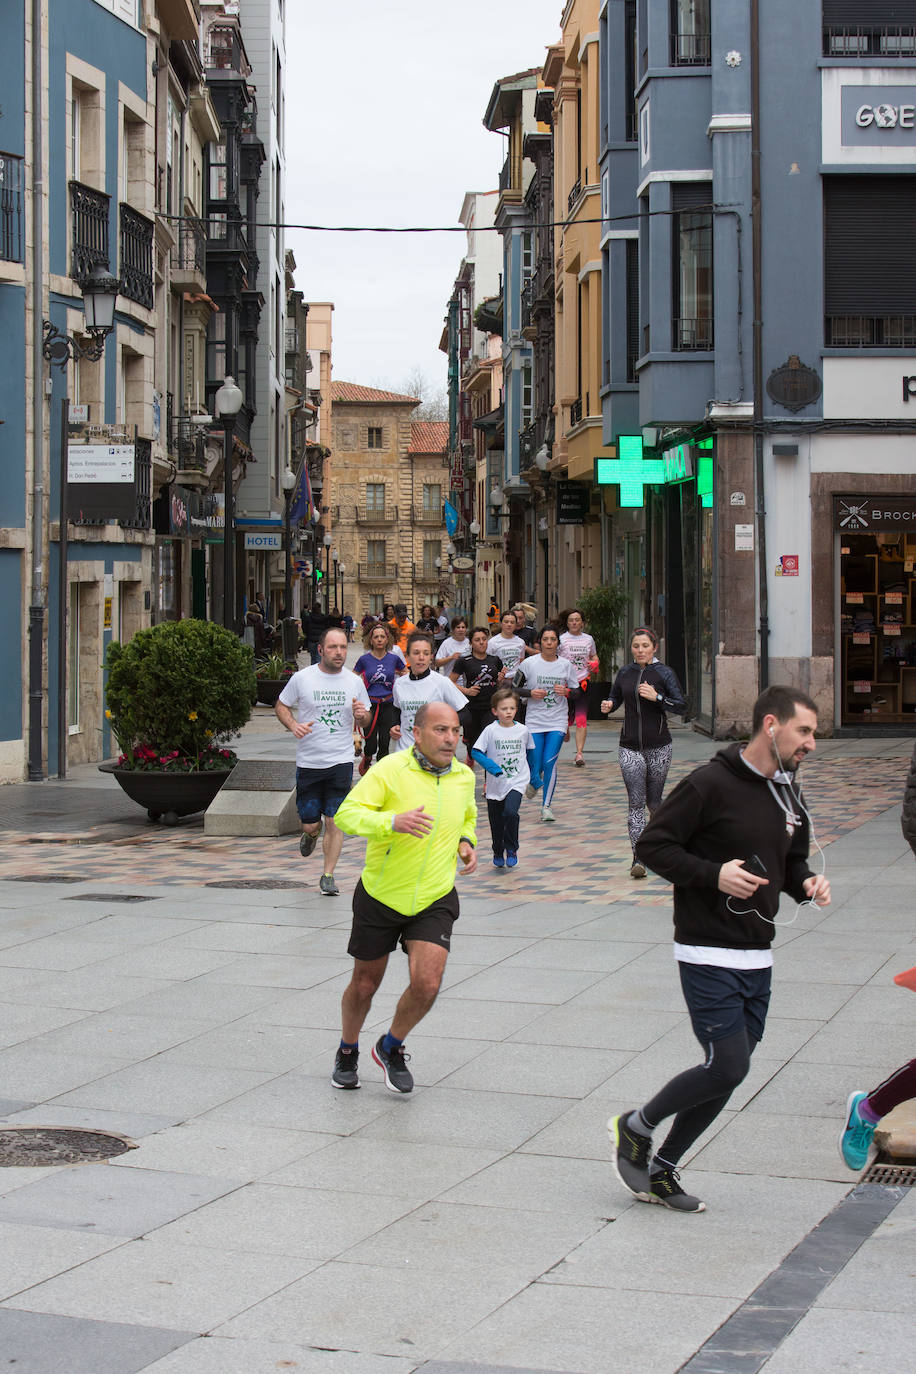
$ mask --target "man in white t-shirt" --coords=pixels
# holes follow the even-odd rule
[[[515,671],[526,655],[526,646],[524,640],[516,634],[517,622],[513,611],[506,611],[501,618],[501,629],[499,633],[491,637],[486,651],[501,660],[506,670],[506,680],[510,681]]]
[[[297,738],[296,763],[297,810],[302,824],[300,851],[306,857],[313,852],[324,823],[323,849],[324,869],[319,885],[322,895],[339,895],[333,873],[342,848],[343,835],[332,819],[352,784],[354,724],[368,722],[371,712],[369,699],[363,679],[345,667],[348,639],[343,629],[327,629],[318,640],[319,662],[292,675],[275,705],[276,717]]]
[[[414,744],[413,725],[417,712],[426,702],[441,701],[451,706],[460,714],[467,706],[467,700],[448,677],[431,671],[434,646],[432,636],[419,632],[410,636],[407,647],[408,674],[395,678],[393,690],[393,704],[400,714],[400,723],[391,729],[391,736],[395,742],[395,750],[409,749]]]

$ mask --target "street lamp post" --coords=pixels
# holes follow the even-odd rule
[[[333,604],[339,611],[340,605],[338,598],[338,560],[339,556],[337,550],[332,550],[332,556],[334,571],[334,593]]]
[[[329,533],[325,533],[323,541],[325,552],[325,614],[329,614],[330,610],[330,549],[332,541],[332,537]]]
[[[87,345],[60,331],[48,320],[42,320],[42,354],[49,363],[65,373],[68,362],[83,359],[101,361],[107,338],[113,330],[119,281],[98,263],[82,283],[85,329],[91,340]],[[69,591],[68,548],[68,480],[69,396],[65,394],[61,403],[59,480],[58,647],[57,737],[59,778],[66,778],[69,723],[67,669],[67,626]],[[30,682],[29,747],[28,780],[42,780],[42,698],[43,612],[39,606],[30,612],[29,678]]]
[[[223,420],[224,508],[223,585],[223,626],[230,630],[234,628],[234,605],[235,597],[234,574],[234,496],[232,476],[233,434],[236,416],[240,410],[243,397],[232,376],[226,376],[215,397],[215,414]]]
[[[285,508],[284,513],[284,614],[285,618],[290,618],[292,614],[291,571],[291,533],[290,514],[292,493],[296,485],[296,477],[288,466],[281,475],[281,485],[284,495]]]
[[[471,616],[473,624],[476,617],[477,575],[477,541],[481,531],[480,522],[475,518],[468,526],[468,531],[474,541],[470,552],[473,560],[473,566],[471,574]]]
[[[345,612],[344,580],[345,570],[345,565],[342,563],[338,563],[338,571],[340,579],[340,594],[339,609],[343,615]]]

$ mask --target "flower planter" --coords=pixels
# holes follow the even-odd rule
[[[179,818],[205,810],[213,800],[229,776],[232,768],[221,771],[187,772],[136,770],[121,768],[114,762],[99,764],[99,771],[112,774],[130,799],[146,809],[150,821],[162,820],[165,825],[174,825]]]
[[[257,701],[262,704],[274,706],[287,683],[288,679],[279,680],[275,679],[257,679]]]

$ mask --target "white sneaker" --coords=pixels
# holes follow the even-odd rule
[[[525,798],[530,799],[536,795],[538,790],[530,781],[525,790]]]
[[[556,818],[549,806],[543,806],[541,812],[541,818],[542,822],[554,822]]]

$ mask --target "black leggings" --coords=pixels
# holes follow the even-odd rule
[[[674,1167],[726,1105],[733,1091],[745,1078],[749,1069],[751,1055],[759,1042],[744,1028],[730,1036],[704,1044],[707,1057],[704,1064],[687,1070],[675,1076],[641,1110],[645,1123],[654,1127],[671,1115],[675,1118],[666,1140],[656,1152],[658,1158]]]
[[[397,721],[397,712],[392,701],[378,703],[372,702],[369,727],[364,736],[364,756],[368,761],[377,753],[379,759],[388,756],[390,741],[390,729]]]

